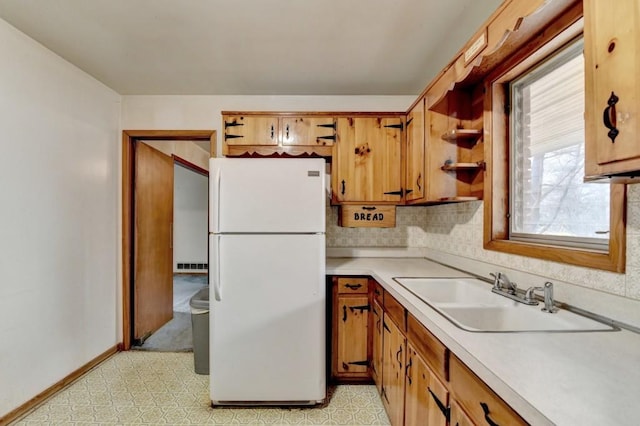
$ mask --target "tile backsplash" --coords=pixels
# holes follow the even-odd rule
[[[427,248],[487,263],[544,276],[592,289],[633,299],[640,300],[640,185],[628,185],[626,273],[620,274],[492,251],[483,249],[483,201],[420,207],[397,207],[396,228],[344,228],[337,226],[338,216],[338,207],[327,207],[327,247],[332,248],[355,247],[384,247]]]

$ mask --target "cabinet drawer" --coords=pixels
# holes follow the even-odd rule
[[[447,381],[449,378],[449,349],[443,344],[410,314],[408,314],[407,323],[407,335],[409,339],[434,373],[438,375],[441,380]]]
[[[338,289],[338,293],[343,294],[366,294],[368,290],[368,278],[357,278],[346,277],[342,278],[338,278],[337,281]]]
[[[382,306],[384,305],[383,300],[384,290],[380,284],[375,281],[372,280],[371,284],[373,288],[373,291],[372,289],[374,299]]]
[[[406,327],[405,310],[403,306],[392,296],[387,292],[385,292],[384,299],[384,310],[393,320],[398,326],[403,333],[406,332]]]
[[[477,424],[485,424],[490,423],[489,418],[494,424],[505,425],[526,425],[527,423],[480,379],[472,372],[458,359],[454,356],[451,356],[450,369],[450,382],[454,397],[457,401],[464,409],[473,422]]]

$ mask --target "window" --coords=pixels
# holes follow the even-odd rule
[[[509,122],[510,166],[510,239],[607,251],[609,239],[609,186],[583,182],[584,172],[584,107],[585,103],[583,41],[579,39],[555,54],[550,58],[509,83],[510,106]]]
[[[485,180],[485,212],[484,249],[624,273],[626,187],[621,184],[584,183],[584,139],[585,71],[583,58],[582,19],[569,11],[554,20],[554,24],[499,65],[483,80],[486,91],[484,125],[488,135],[485,139],[485,157],[487,161]]]

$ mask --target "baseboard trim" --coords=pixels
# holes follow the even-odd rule
[[[0,425],[6,425],[18,419],[61,390],[78,379],[96,366],[104,361],[119,351],[119,344],[110,348],[90,361],[68,375],[53,385],[10,412],[0,418]]]

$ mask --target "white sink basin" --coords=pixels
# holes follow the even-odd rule
[[[476,306],[511,306],[517,304],[517,302],[504,297],[491,293],[491,285],[478,279],[470,278],[395,278],[396,281],[415,295],[430,305],[437,304],[468,304]]]
[[[610,326],[570,312],[565,310],[560,310],[554,314],[543,312],[539,307],[520,304],[519,306],[500,307],[480,306],[443,306],[435,308],[460,328],[471,331],[495,332],[538,331],[582,331],[613,330]]]
[[[528,306],[491,292],[491,285],[483,281],[472,278],[393,278],[401,285],[434,309],[459,328],[474,332],[517,332],[548,331],[557,332],[582,331],[610,331],[618,329],[608,325],[563,309],[555,313],[548,313],[541,311],[541,306]]]

